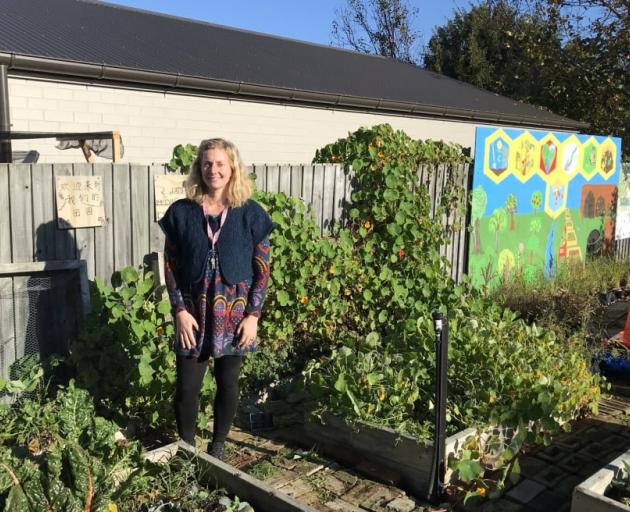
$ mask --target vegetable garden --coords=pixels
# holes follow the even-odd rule
[[[499,425],[513,435],[481,444],[476,436],[449,463],[459,479],[459,493],[467,499],[500,494],[507,479],[518,479],[518,455],[524,444],[549,443],[554,435],[570,429],[571,421],[596,407],[603,381],[591,368],[593,349],[587,332],[596,311],[573,324],[562,323],[564,312],[532,307],[535,295],[509,283],[494,291],[475,288],[466,280],[456,285],[445,270],[449,262],[438,251],[450,233],[437,219],[456,210],[465,211],[464,192],[455,176],[447,182],[434,212],[427,191],[415,170],[420,166],[454,165],[469,159],[458,145],[414,140],[388,125],[364,128],[317,151],[315,162],[336,162],[354,168],[353,193],[343,221],[323,237],[303,201],[281,194],[257,192],[254,199],[262,203],[278,226],[271,238],[272,274],[259,336],[262,341],[258,352],[245,361],[241,382],[241,396],[262,397],[281,380],[290,379],[314,398],[313,415],[332,413],[348,422],[384,426],[427,442],[433,437],[434,339],[431,312],[437,308],[449,316],[448,434],[473,426],[481,431]],[[183,459],[166,472],[141,457],[142,448],[173,441],[174,423],[171,406],[175,383],[175,357],[169,346],[173,335],[168,300],[151,272],[128,267],[115,274],[112,287],[97,279],[92,288],[92,310],[81,335],[71,343],[69,356],[46,362],[34,362],[12,381],[1,382],[6,394],[28,392],[10,405],[2,406],[0,500],[6,510],[153,510],[172,502],[166,510],[245,510],[244,505],[196,485],[195,469]],[[204,383],[199,427],[207,429],[215,387],[210,373]],[[114,433],[125,426],[136,440],[114,441]],[[552,301],[557,288],[539,297]],[[584,291],[564,289],[564,293],[582,296]],[[496,455],[491,465],[486,461],[489,451]],[[620,280],[625,269],[613,268]],[[587,292],[590,300],[600,288]]]

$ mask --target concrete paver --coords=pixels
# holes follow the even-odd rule
[[[525,479],[520,482],[511,489],[506,495],[506,497],[518,503],[527,504],[533,500],[534,498],[545,490],[545,486],[542,484],[533,480]]]
[[[570,510],[571,498],[574,487],[597,471],[608,461],[630,448],[630,398],[608,396],[603,398],[606,406],[601,408],[598,415],[575,422],[571,432],[559,436],[547,447],[531,447],[520,459],[522,480],[497,499],[480,504],[473,510],[483,512],[565,512]],[[302,451],[296,452],[276,438],[257,436],[233,427],[228,440],[238,445],[239,466],[246,470],[256,462],[266,459],[279,470],[265,482],[317,510],[325,512],[335,511],[352,512],[405,512],[436,511],[441,509],[420,503],[395,486],[378,483],[362,476],[353,469],[341,466],[337,463]]]

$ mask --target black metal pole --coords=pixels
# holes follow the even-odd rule
[[[0,132],[10,132],[11,128],[9,103],[8,84],[8,69],[7,65],[0,65]],[[0,139],[0,163],[12,163],[12,147],[10,139]]]
[[[445,441],[447,381],[448,345],[448,320],[440,311],[434,311],[433,316],[435,333],[436,367],[435,380],[436,384],[435,403],[435,430],[433,456],[428,496],[429,501],[433,503],[440,503],[444,490],[445,462]]]

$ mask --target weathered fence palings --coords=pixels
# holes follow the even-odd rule
[[[0,216],[0,263],[80,259],[86,260],[89,280],[97,276],[108,283],[113,272],[129,265],[140,266],[146,255],[163,249],[163,235],[155,220],[154,191],[153,185],[155,176],[169,172],[166,166],[151,166],[128,164],[0,164],[0,209],[11,214]],[[316,221],[323,233],[341,219],[345,206],[350,202],[352,170],[339,165],[306,164],[293,166],[254,165],[249,168],[256,176],[256,183],[260,190],[278,192],[301,198],[312,207]],[[97,227],[69,229],[57,229],[54,182],[57,176],[101,176],[105,214],[105,225]],[[466,230],[453,231],[450,243],[441,248],[441,254],[452,262],[451,276],[458,281],[465,270],[466,246]],[[447,167],[427,168],[418,170],[435,204],[448,174]],[[470,166],[459,166],[457,176],[466,184]],[[456,220],[452,217],[439,219],[444,225],[465,224],[463,219]]]

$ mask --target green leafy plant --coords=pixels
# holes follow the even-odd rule
[[[75,442],[63,441],[53,444],[38,461],[16,459],[5,448],[0,456],[2,462],[2,473],[0,473],[0,500],[4,500],[4,510],[8,512],[37,512],[48,510],[53,512],[76,511],[94,511],[105,510],[112,491],[111,481],[108,477],[107,469],[96,457],[92,457]]]
[[[92,289],[92,309],[83,332],[70,346],[70,358],[76,373],[77,385],[89,390],[101,406],[120,415],[138,417],[144,426],[156,429],[173,428],[172,400],[175,388],[175,356],[172,346],[174,328],[170,318],[170,303],[163,295],[163,287],[154,287],[153,274],[149,271],[139,272],[131,266],[120,271],[120,285],[111,288],[97,278]],[[208,372],[202,388],[202,413],[199,420],[204,428],[207,421],[207,414],[214,392],[214,380]]]
[[[260,480],[265,480],[278,473],[279,468],[275,466],[270,462],[265,460],[260,462],[259,462],[247,470],[248,474]]]
[[[605,492],[605,496],[609,497],[626,505],[630,505],[630,462],[623,460],[623,468],[620,468],[613,476],[613,478],[609,486]]]
[[[587,259],[584,265],[560,267],[553,280],[545,279],[542,273],[526,276],[512,276],[504,281],[492,292],[492,296],[499,302],[519,314],[526,321],[554,331],[560,339],[565,339],[579,333],[598,342],[605,333],[605,325],[601,325],[604,307],[599,298],[614,289],[621,289],[627,285],[629,273],[627,264],[608,257],[596,257]]]
[[[448,467],[455,472],[452,478],[454,485],[464,492],[460,494],[462,502],[467,505],[484,498],[494,499],[499,497],[505,488],[507,482],[515,484],[519,481],[521,472],[518,455],[527,436],[524,426],[515,432],[509,432],[498,430],[487,432],[478,428],[475,434],[465,439],[458,453],[449,455]]]
[[[332,352],[308,363],[304,373],[306,383],[318,400],[317,415],[328,411],[353,421],[384,425],[426,440],[432,436],[434,373],[434,337],[431,314],[435,308],[449,313],[449,394],[447,406],[447,433],[473,425],[484,429],[497,424],[518,430],[527,442],[548,443],[553,435],[569,428],[569,422],[589,408],[595,409],[600,390],[600,378],[589,373],[590,351],[578,334],[559,339],[553,331],[525,323],[518,315],[471,286],[467,279],[457,286],[447,275],[448,263],[441,255],[440,248],[448,239],[449,231],[434,219],[449,215],[461,205],[461,190],[454,166],[440,203],[433,210],[427,191],[415,171],[421,161],[419,145],[403,133],[384,126],[360,130],[317,152],[316,161],[333,161],[352,166],[354,173],[348,223],[336,232],[337,238],[347,237],[352,265],[342,258],[341,264],[349,292],[344,325],[335,340]],[[462,478],[481,485],[485,469],[477,451],[469,450],[458,458]],[[503,466],[514,468],[513,454],[507,449]],[[459,161],[463,156],[455,151],[448,161]]]
[[[172,153],[172,157],[168,165],[171,170],[179,170],[183,173],[188,172],[197,154],[198,147],[192,144],[188,144],[184,145],[180,144],[175,146]]]
[[[41,384],[44,373],[44,369],[39,363],[39,357],[34,354],[23,357],[18,361],[19,365],[17,378],[11,379],[4,379],[0,378],[0,393],[18,394],[25,393],[31,393],[37,390]]]

